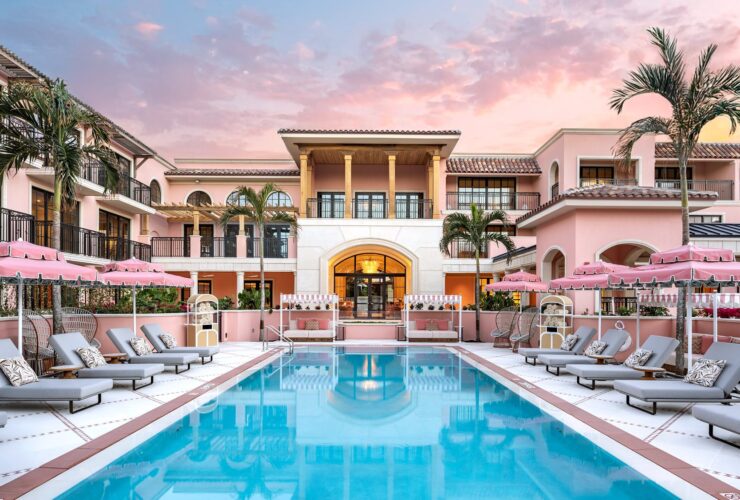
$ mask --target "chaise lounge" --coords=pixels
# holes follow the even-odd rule
[[[187,347],[183,347],[177,346],[169,348],[167,347],[161,337],[168,334],[159,324],[154,323],[152,324],[145,324],[141,326],[141,330],[157,352],[160,353],[193,353],[199,356],[202,364],[206,364],[212,362],[213,356],[219,352],[219,346]]]
[[[594,390],[597,381],[606,381],[640,379],[645,373],[623,363],[618,365],[567,364],[565,370],[576,376],[576,380],[579,385]],[[646,362],[640,366],[652,368],[661,368],[665,363],[667,359],[675,350],[678,345],[678,340],[667,337],[651,336],[640,347],[652,353]],[[580,379],[591,380],[591,386],[582,383]]]
[[[100,404],[102,400],[102,393],[113,388],[113,382],[109,379],[44,379],[18,386],[13,386],[3,372],[0,371],[0,401],[12,401],[16,402],[27,401],[65,401],[69,403],[69,413],[76,413]],[[18,350],[10,339],[0,339],[0,358],[4,359],[21,357]],[[80,401],[97,396],[97,402],[81,408],[75,409],[73,403]]]
[[[552,374],[559,376],[561,368],[565,368],[567,364],[596,364],[597,360],[586,355],[568,354],[544,354],[537,357],[545,366],[547,371]],[[614,329],[610,329],[603,335],[601,341],[607,345],[599,356],[606,358],[614,357],[618,353],[629,337],[629,333],[624,330]],[[555,368],[557,372],[552,372],[550,368]]]
[[[290,319],[288,328],[283,332],[283,336],[294,341],[332,341],[335,337],[335,332],[333,328],[333,322],[329,320],[307,319]]]
[[[154,375],[164,372],[164,365],[160,363],[136,364],[106,364],[102,366],[86,367],[84,362],[77,349],[92,347],[78,331],[64,334],[55,334],[50,337],[50,343],[58,356],[65,364],[82,367],[77,373],[77,378],[98,378],[131,381],[134,390],[151,385],[154,381]],[[147,378],[151,381],[144,385],[136,386],[136,382]]]
[[[160,363],[166,366],[174,366],[176,374],[189,370],[192,363],[198,361],[198,355],[193,353],[154,353],[139,355],[132,347],[131,340],[137,337],[131,329],[124,328],[109,329],[106,333],[119,351],[128,355],[128,363],[141,364]],[[180,370],[180,366],[187,366],[185,370]]]
[[[7,413],[3,412],[0,412],[0,428],[4,428],[7,423],[8,418]]]
[[[526,363],[536,367],[538,356],[551,354],[554,355],[581,355],[590,343],[596,333],[596,329],[590,327],[582,326],[574,334],[578,339],[571,350],[567,351],[559,348],[521,348],[517,351],[525,358]],[[531,358],[532,362],[529,361]]]
[[[715,426],[736,434],[740,434],[740,405],[717,405],[702,404],[693,406],[692,415],[698,420],[707,423],[709,427],[708,431],[711,438],[737,448],[740,448],[740,440],[734,443],[715,436],[714,431]]]
[[[614,389],[626,395],[626,403],[636,409],[655,415],[657,411],[657,403],[662,402],[693,403],[726,403],[736,401],[731,395],[740,380],[740,344],[715,342],[707,351],[703,357],[712,360],[726,360],[725,365],[713,385],[709,387],[687,382],[681,379],[651,381],[633,380],[619,380],[614,383]],[[630,404],[631,399],[636,399],[652,404],[652,411]]]

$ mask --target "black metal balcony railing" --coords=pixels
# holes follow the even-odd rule
[[[636,313],[637,307],[636,297],[602,297],[601,302],[601,310],[603,315],[615,315],[624,313],[628,313],[630,315]]]
[[[553,199],[557,197],[560,193],[559,188],[559,183],[556,183],[552,185],[551,190],[551,199]]]
[[[475,247],[468,242],[461,240],[455,240],[450,243],[449,252],[451,258],[467,259],[471,259],[475,258]],[[488,247],[486,246],[479,252],[479,258],[488,258]]]
[[[309,218],[344,218],[345,212],[345,207],[344,200],[326,200],[314,198],[309,198],[307,201],[307,207],[306,216]]]
[[[419,200],[417,199],[402,199],[396,201],[395,210],[395,219],[427,219],[432,218],[432,200],[428,199]]]
[[[476,204],[481,210],[518,210],[529,211],[537,208],[540,204],[540,194],[531,192],[489,192],[485,193],[471,192],[447,192],[447,201],[446,208],[449,210],[469,210],[472,204]]]
[[[263,238],[263,244],[264,258],[288,258],[288,244],[289,240],[286,238],[273,237]],[[259,247],[259,242],[260,238],[255,238],[256,243]]]
[[[135,179],[123,172],[119,172],[118,181],[112,190],[113,194],[121,194],[140,203],[151,206],[151,191],[150,187]],[[84,165],[81,174],[82,178],[101,186],[106,186],[106,175],[104,166],[98,160],[88,160]]]
[[[32,215],[4,208],[0,209],[0,241],[6,242],[21,239],[25,241],[34,241],[34,218]]]
[[[216,258],[227,257],[236,257],[236,236],[231,236],[227,237],[201,237],[201,257],[212,257]]]
[[[734,200],[734,181],[730,180],[688,180],[688,190],[709,191],[717,192],[720,200]],[[680,189],[680,180],[675,179],[656,179],[655,183],[655,187],[667,189]]]
[[[627,179],[605,178],[581,178],[579,185],[581,187],[587,187],[601,185],[626,186],[637,186],[638,184],[637,179]]]
[[[143,261],[151,261],[151,246],[125,238],[113,237],[100,232],[63,223],[60,226],[60,248],[62,252],[112,260],[124,260],[134,257]],[[34,221],[34,242],[42,246],[53,247],[52,231],[53,221]]]
[[[189,251],[188,241],[189,243],[189,238],[183,237],[154,237],[151,239],[152,255],[154,257],[189,257],[189,252],[184,251],[187,247]]]
[[[352,203],[352,210],[353,218],[358,219],[384,219],[388,217],[388,200],[362,200],[355,199]]]

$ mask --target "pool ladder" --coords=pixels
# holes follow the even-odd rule
[[[269,338],[269,333],[274,333],[278,339],[288,344],[288,350],[289,354],[293,354],[294,350],[294,341],[287,337],[285,337],[279,329],[271,325],[267,325],[265,328],[266,330],[266,334],[262,344],[263,351],[267,350],[269,343],[268,336]]]

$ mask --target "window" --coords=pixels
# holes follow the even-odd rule
[[[33,187],[32,190],[32,214],[37,222],[51,222],[53,219],[53,193]],[[79,217],[79,203],[76,201],[70,203],[62,201],[62,224],[78,225]]]
[[[186,203],[193,206],[202,206],[211,204],[211,197],[206,193],[202,191],[195,191],[188,196]]]
[[[345,194],[341,192],[318,192],[318,211],[317,216],[320,218],[344,218],[345,200]]]
[[[128,239],[130,230],[130,219],[103,210],[99,210],[99,231],[110,237]]]
[[[265,304],[267,308],[272,308],[273,300],[273,280],[265,280]],[[261,290],[261,282],[258,280],[246,280],[244,283],[244,290],[248,290],[250,289],[257,290]]]
[[[655,180],[680,180],[680,170],[678,166],[661,166],[655,168]],[[687,167],[687,179],[689,180],[693,179],[693,170],[691,167]]]
[[[116,158],[117,166],[119,172],[129,177],[131,173],[131,162],[132,161],[117,153],[115,154]]]
[[[486,227],[486,231],[490,233],[492,232],[496,232],[505,234],[509,236],[516,236],[516,227],[514,224],[510,224],[505,227],[500,225],[493,225]]]
[[[396,219],[410,219],[425,218],[425,210],[423,199],[423,193],[396,193],[395,200]]]
[[[212,284],[211,280],[198,280],[197,287],[197,294],[212,294]],[[182,301],[187,301],[191,295],[191,288],[182,288]]]
[[[516,209],[516,178],[458,178],[458,193],[457,208],[465,210],[470,208],[470,205],[474,203],[480,208],[486,210],[501,209]]]
[[[723,223],[723,215],[689,215],[689,223]]]
[[[150,184],[151,195],[151,201],[154,203],[161,203],[161,189],[160,185],[157,180],[152,180]]]
[[[271,194],[267,200],[267,205],[271,207],[292,207],[292,201],[289,195],[283,192],[279,191]]]
[[[264,258],[287,258],[288,254],[288,239],[290,231],[290,227],[286,225],[269,224],[265,226],[264,243]]]
[[[609,183],[614,180],[614,167],[610,166],[583,166],[580,170],[580,186],[589,186],[607,183]]]
[[[243,207],[247,205],[246,196],[239,194],[239,191],[234,191],[226,198],[226,205],[234,205]]]
[[[387,215],[386,204],[387,206],[385,193],[356,193],[355,195],[354,218],[363,219],[375,219],[386,218]]]

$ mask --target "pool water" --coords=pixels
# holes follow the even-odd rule
[[[60,498],[273,498],[342,499],[499,498],[674,498],[673,495],[452,353],[444,348],[349,348],[313,347],[299,349],[272,362],[188,416],[165,429],[63,494]]]

